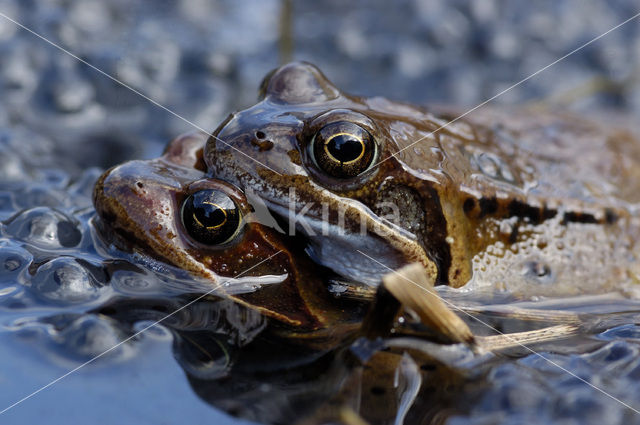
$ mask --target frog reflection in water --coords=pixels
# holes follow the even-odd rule
[[[572,294],[607,291],[621,282],[633,282],[637,223],[633,213],[640,198],[640,143],[624,130],[609,130],[583,118],[539,111],[480,109],[467,117],[445,125],[457,116],[451,112],[425,109],[380,98],[360,98],[341,93],[314,65],[293,62],[272,72],[262,83],[260,103],[229,116],[208,141],[203,155],[210,174],[260,194],[272,212],[288,219],[290,226],[307,237],[307,250],[318,262],[355,281],[376,286],[381,275],[409,261],[422,261],[434,283],[460,287],[470,282],[527,294]]]

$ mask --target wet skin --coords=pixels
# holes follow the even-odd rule
[[[338,322],[344,325],[347,332],[358,313],[346,310],[328,294],[317,270],[305,256],[294,257],[293,248],[280,234],[250,219],[252,210],[244,194],[231,184],[205,176],[202,151],[207,136],[201,133],[195,133],[177,138],[168,145],[162,157],[154,160],[128,162],[113,168],[102,175],[94,188],[94,202],[97,212],[95,223],[102,236],[120,249],[142,253],[178,267],[198,277],[204,278],[211,286],[222,285],[214,294],[226,296],[302,332],[326,328]],[[236,206],[241,216],[240,223],[220,240],[204,240],[192,231],[193,221],[183,207],[191,195],[214,190]],[[255,291],[236,291],[232,280],[225,284],[227,280],[241,275],[243,280],[259,284],[267,278],[277,283],[266,283]]]
[[[316,259],[353,280],[373,285],[389,270],[355,251],[361,250],[392,268],[415,259],[425,264],[434,282],[462,286],[472,277],[492,281],[537,283],[535,293],[560,286],[563,293],[622,280],[633,271],[636,225],[633,210],[640,192],[635,190],[637,155],[628,133],[605,132],[590,122],[542,113],[482,111],[469,120],[429,135],[452,116],[442,111],[436,113],[378,98],[362,99],[342,94],[309,64],[293,64],[275,71],[264,83],[261,103],[229,117],[209,140],[202,134],[186,135],[171,142],[160,159],[127,162],[106,172],[95,186],[96,226],[104,238],[122,250],[139,252],[179,267],[215,286],[240,273],[257,283],[269,276],[281,279],[250,292],[233,291],[234,281],[215,293],[263,314],[283,326],[260,336],[240,353],[237,365],[211,377],[192,373],[207,368],[194,364],[185,369],[195,390],[205,399],[253,420],[261,402],[272,408],[281,395],[256,393],[253,386],[282,381],[282,387],[296,408],[307,411],[307,392],[337,395],[318,409],[317,417],[335,419],[336,410],[355,403],[372,423],[394,419],[400,406],[398,376],[414,379],[418,419],[448,403],[460,403],[450,385],[462,385],[465,378],[419,350],[407,358],[407,348],[380,352],[374,343],[369,359],[354,363],[349,350],[361,323],[363,307],[354,309],[328,294],[326,282],[295,240],[265,225],[262,216],[250,221],[253,212],[246,195],[250,192],[263,198],[275,214],[287,216],[290,198],[298,212],[304,209],[311,223],[297,223],[297,230],[308,237],[309,250]],[[204,218],[184,207],[197,193],[210,189],[225,195],[237,208],[243,223],[237,231],[200,235],[184,217]],[[190,360],[221,351],[213,329],[187,331],[177,326],[179,358]],[[343,135],[357,135],[365,146],[375,145],[374,153],[357,153]],[[346,167],[314,156],[344,154],[351,158]],[[166,308],[157,310],[156,301],[144,312],[173,311],[181,304],[165,298]],[[217,307],[207,298],[194,305],[215,316]],[[292,337],[299,337],[310,350],[299,357],[299,339],[289,348]],[[389,204],[397,205],[400,216],[387,220]],[[395,336],[402,336],[404,329],[390,318],[385,324],[394,326]],[[334,358],[315,355],[343,345]],[[108,305],[98,312],[118,316],[120,309]],[[390,156],[424,136],[424,140],[395,156]],[[308,386],[306,382],[325,379],[324,385]],[[131,314],[132,306],[123,305],[124,316]],[[358,169],[360,157],[366,163],[363,170]],[[362,385],[362,396],[352,393]],[[141,319],[134,311],[132,324]],[[424,331],[416,326],[409,335]]]
[[[168,145],[162,157],[153,160],[129,161],[102,174],[94,189],[95,225],[101,237],[122,250],[136,252],[176,266],[214,286],[249,269],[242,277],[258,283],[266,277],[281,276],[280,283],[268,283],[253,291],[235,291],[233,281],[214,294],[223,299],[209,297],[187,305],[179,298],[151,299],[115,299],[95,310],[132,326],[140,320],[163,320],[168,312],[176,312],[164,325],[173,332],[175,354],[196,393],[206,401],[239,416],[261,421],[288,423],[309,416],[309,423],[321,423],[320,419],[335,421],[347,405],[374,423],[387,423],[397,416],[405,391],[397,382],[409,381],[420,401],[406,405],[422,416],[453,404],[451,386],[464,384],[463,376],[426,353],[414,352],[409,356],[406,348],[377,352],[379,343],[356,350],[363,358],[356,358],[350,351],[351,345],[359,335],[371,336],[360,329],[363,314],[369,305],[336,298],[328,293],[326,281],[321,278],[321,269],[302,253],[297,254],[291,239],[252,219],[252,207],[243,193],[229,183],[205,176],[202,154],[207,135],[196,133],[177,138]],[[226,241],[204,243],[194,236],[185,206],[192,195],[206,190],[216,190],[228,196],[240,210],[244,225]],[[394,300],[396,308],[379,328],[377,319],[369,319],[369,327],[386,336],[399,306]],[[271,319],[271,326],[262,326],[253,309]],[[232,344],[242,331],[246,342]],[[403,336],[401,327],[397,325],[395,336]]]
[[[409,261],[421,261],[435,283],[460,287],[470,282],[518,291],[534,283],[536,294],[552,293],[567,294],[607,290],[621,282],[636,280],[635,243],[638,233],[635,212],[640,196],[640,142],[629,132],[572,115],[540,111],[483,109],[440,129],[457,114],[445,110],[425,109],[376,97],[354,97],[341,92],[313,65],[295,62],[279,68],[264,78],[258,104],[229,116],[209,138],[203,155],[209,174],[261,195],[272,212],[289,220],[290,229],[307,236],[309,252],[315,260],[350,279],[375,286],[381,275]],[[305,221],[290,213],[304,214]]]

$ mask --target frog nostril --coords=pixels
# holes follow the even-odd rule
[[[262,133],[262,138],[258,137],[261,132],[257,132],[255,136],[259,139],[257,140],[253,139],[252,141],[251,139],[251,144],[257,147],[258,147],[259,151],[262,152],[267,151],[273,148],[274,144],[272,141],[268,140],[260,140],[264,138],[264,133]]]
[[[266,134],[265,133],[261,131],[258,131],[255,133],[256,137],[257,138],[261,140],[265,138],[266,136]]]

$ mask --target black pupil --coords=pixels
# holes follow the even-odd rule
[[[362,142],[354,136],[342,134],[331,138],[327,144],[327,150],[334,158],[343,163],[355,160],[361,155],[362,155],[364,147]]]
[[[226,216],[225,212],[216,205],[205,203],[194,208],[194,212],[195,216],[204,226],[208,227],[212,227],[219,226],[226,221]]]
[[[194,239],[202,243],[210,245],[218,245],[229,241],[239,230],[241,223],[241,214],[234,202],[228,195],[221,191],[214,189],[204,189],[194,193],[184,201],[182,212],[182,218],[185,228]]]

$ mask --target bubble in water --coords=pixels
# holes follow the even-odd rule
[[[78,245],[82,239],[82,235],[78,227],[76,220],[56,210],[46,207],[38,207],[32,209],[23,211],[7,221],[6,231],[11,236],[29,243],[43,249],[70,248]]]

